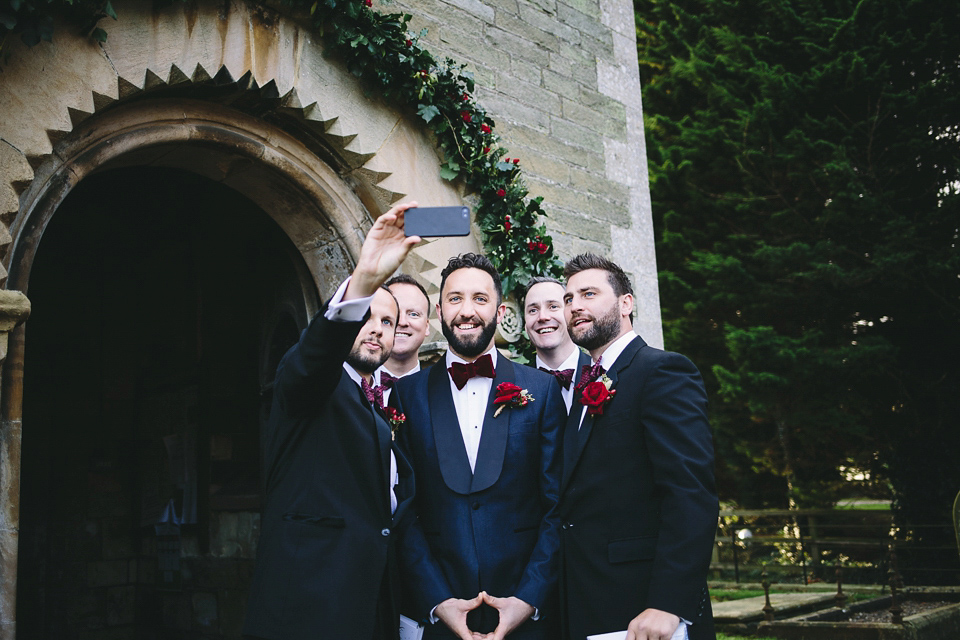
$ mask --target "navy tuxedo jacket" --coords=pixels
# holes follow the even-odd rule
[[[607,371],[616,393],[599,416],[586,415],[580,427],[581,406],[576,398],[564,432],[564,469],[559,510],[561,518],[561,605],[564,615],[564,637],[568,640],[581,640],[590,635],[622,630],[646,607],[668,611],[694,624],[689,629],[691,640],[715,637],[706,580],[717,523],[718,505],[713,472],[713,444],[706,413],[707,403],[701,375],[686,357],[650,347],[637,336]]]
[[[549,618],[558,619],[555,605],[559,541],[559,523],[556,512],[561,476],[560,434],[567,417],[560,390],[552,376],[499,356],[483,426],[474,473],[470,468],[452,396],[448,374],[443,364],[398,381],[391,399],[407,417],[397,439],[416,472],[418,492],[411,512],[416,514],[402,530],[400,555],[405,594],[413,599],[413,616],[424,622],[432,608],[448,598],[473,598],[482,590],[499,597],[515,596],[540,610],[542,620],[525,622],[511,638],[548,638]],[[535,400],[522,408],[507,407],[494,419],[496,387],[507,381],[531,392]],[[497,612],[484,604],[467,619],[471,629],[485,633],[496,628]],[[453,637],[442,621],[426,627],[426,636]]]
[[[413,486],[411,468],[396,448],[400,484],[396,488],[399,509],[391,516],[388,486],[389,454],[393,443],[387,423],[341,366],[364,322],[332,322],[323,317],[324,308],[278,364],[271,415],[262,438],[266,498],[262,519],[256,566],[243,634],[280,640],[339,638],[367,640],[373,636],[382,580],[397,580],[393,531],[411,501]],[[394,599],[379,602],[398,621],[398,605]]]

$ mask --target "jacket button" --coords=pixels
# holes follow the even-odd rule
[[[474,501],[476,502],[473,502],[472,507],[474,510],[478,510],[480,507],[481,506],[479,502],[478,501]]]
[[[570,528],[572,528],[573,525],[571,523],[565,522],[563,523],[562,524],[562,529],[566,530]]]
[[[388,528],[384,528],[383,530],[382,528],[381,534],[382,536],[387,537],[390,535],[390,529]]]

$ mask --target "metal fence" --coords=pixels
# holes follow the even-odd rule
[[[833,582],[836,578],[836,566],[841,565],[845,582],[857,584],[886,584],[891,566],[891,547],[895,550],[896,569],[906,584],[960,584],[960,556],[953,540],[953,527],[949,523],[904,531],[896,526],[890,510],[826,509],[818,510],[721,510],[711,570],[711,579],[741,582],[757,582],[764,567],[772,581],[790,583]]]

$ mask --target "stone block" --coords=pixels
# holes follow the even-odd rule
[[[575,122],[555,117],[550,117],[550,130],[551,136],[559,140],[602,156],[604,152],[602,135],[596,131]]]
[[[483,20],[488,23],[493,22],[495,13],[494,9],[479,0],[445,0],[444,4],[454,6]],[[444,10],[444,14],[448,13]]]
[[[557,14],[560,21],[597,40],[610,40],[611,29],[600,21],[601,15],[599,3],[591,3],[583,6],[586,12],[562,2],[558,4]]]
[[[497,27],[487,27],[486,36],[487,45],[506,52],[515,57],[519,57],[530,62],[544,66],[549,64],[551,57],[551,51]]]
[[[499,86],[501,92],[526,104],[534,107],[548,114],[560,116],[562,109],[561,97],[555,93],[545,88],[518,80],[505,79]]]
[[[438,4],[431,8],[437,23],[434,29],[439,37],[437,42],[443,42],[443,34],[449,30],[472,35],[476,37],[482,37],[484,25],[493,22],[492,8],[490,11],[491,15],[489,20],[478,16],[455,6],[444,5]]]
[[[557,50],[560,46],[560,41],[556,35],[543,29],[538,25],[527,20],[524,14],[524,7],[522,4],[520,17],[505,13],[497,16],[495,25],[507,32],[552,51]],[[546,21],[554,24],[552,20]]]
[[[543,79],[543,86],[560,95],[565,96],[573,96],[578,95],[582,88],[579,82],[568,76],[549,69],[542,69],[541,72]]]
[[[580,50],[603,60],[612,59],[614,56],[614,44],[612,34],[608,34],[605,38],[596,38],[588,34],[581,34],[581,39],[579,45]]]
[[[573,165],[589,169],[593,165],[600,161],[602,168],[603,156],[554,138],[547,132],[532,129],[524,124],[514,124],[510,123],[497,127],[508,150],[512,144],[538,150],[540,154],[568,162]]]
[[[558,5],[558,13],[561,6],[566,10],[574,10],[587,16],[591,17],[599,22],[602,16],[602,10],[599,0],[559,0]]]
[[[576,99],[569,99],[563,98],[563,112],[562,117],[566,120],[579,123],[588,123],[589,128],[607,137],[617,140],[625,140],[627,135],[625,109],[622,109],[621,117],[610,117],[583,105]]]
[[[460,30],[444,27],[440,30],[440,43],[442,47],[438,48],[438,52],[442,51],[443,55],[451,57],[461,63],[466,63],[469,69],[476,73],[476,67],[480,66],[494,69],[509,68],[510,56],[505,52],[489,47],[483,39]]]
[[[602,24],[608,26],[616,33],[629,36],[633,34],[635,38],[635,12],[633,3],[626,0],[599,0],[600,16]],[[593,16],[592,5],[584,13]],[[576,1],[569,3],[572,5],[576,5]]]
[[[598,239],[602,236],[594,235],[599,232],[603,237],[610,238],[609,218],[622,218],[627,205],[608,201],[584,192],[576,191],[566,186],[551,185],[531,180],[530,189],[532,195],[542,195],[544,199],[544,207],[550,217],[565,216],[581,217],[581,222],[572,221],[566,227],[570,232],[583,237]]]
[[[561,260],[566,261],[582,253],[593,253],[599,255],[609,255],[610,250],[609,246],[596,241],[579,237],[568,233],[555,225],[555,223],[548,221],[547,227],[550,232],[553,239],[554,249],[557,255]]]
[[[579,84],[591,89],[596,89],[598,85],[597,76],[597,63],[595,57],[579,50],[572,50],[568,49],[561,52],[552,53],[548,65],[549,70],[575,81]]]
[[[518,101],[501,93],[492,93],[482,92],[480,96],[489,113],[500,123],[504,121],[523,123],[531,127],[538,128],[545,132],[550,128],[550,116],[536,108]],[[509,142],[504,140],[505,145]]]
[[[581,40],[581,32],[574,28],[561,22],[556,13],[556,5],[552,6],[552,11],[546,11],[532,4],[522,4],[520,8],[520,19],[531,27],[552,35],[559,41],[560,45],[577,46]]]
[[[543,77],[542,68],[525,60],[517,59],[512,59],[510,63],[509,71],[502,71],[503,74],[536,85],[540,85],[554,90],[543,83]]]
[[[604,218],[615,225],[625,227],[631,225],[631,217],[628,210],[630,199],[630,187],[609,179],[603,175],[571,168],[569,185],[572,189],[592,194],[616,204],[615,208],[611,207],[609,216]]]
[[[516,145],[510,149],[515,157],[520,157],[525,176],[536,176],[541,178],[545,181],[564,185],[569,183],[571,167],[568,162],[540,153],[538,149]]]

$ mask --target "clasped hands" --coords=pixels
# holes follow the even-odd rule
[[[535,611],[534,607],[523,601],[513,596],[507,597],[495,597],[481,591],[475,598],[468,600],[449,598],[438,605],[433,613],[442,621],[462,640],[502,640],[525,621],[533,615]],[[485,604],[499,611],[499,624],[493,632],[484,634],[470,630],[467,624],[467,614],[481,605]]]

